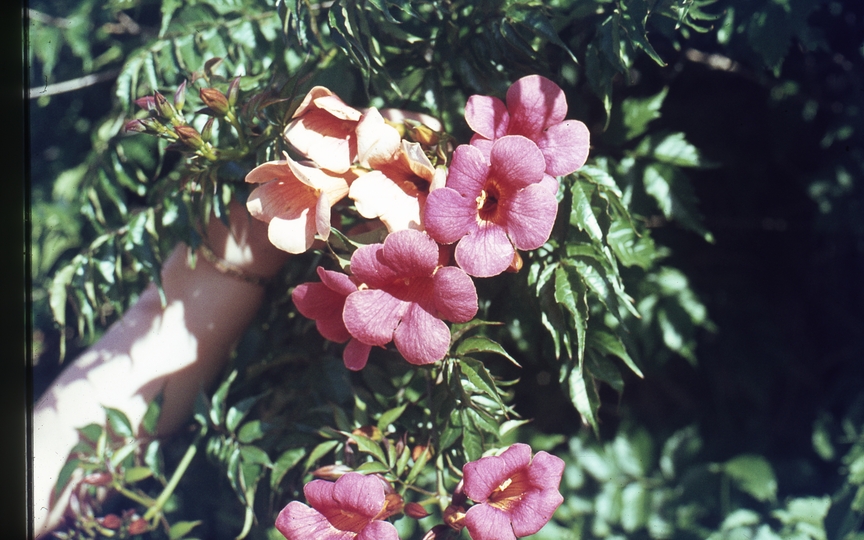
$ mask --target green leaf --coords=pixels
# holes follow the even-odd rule
[[[468,415],[468,411],[462,410],[462,422],[463,426],[462,435],[462,447],[467,461],[476,461],[482,456],[483,450],[483,437],[479,429]]]
[[[691,187],[688,182],[680,177],[676,168],[668,164],[662,163],[650,163],[644,170],[643,179],[646,192],[656,200],[660,209],[666,218],[677,222],[700,235],[707,241],[713,243],[713,236],[704,227],[701,222],[701,218],[695,207],[696,203]]]
[[[225,419],[225,425],[228,430],[233,433],[242,420],[248,413],[261,396],[252,396],[243,399],[228,409]]]
[[[155,435],[158,422],[160,416],[163,399],[163,395],[161,390],[148,405],[142,420],[142,427],[145,433],[149,435]]]
[[[407,403],[402,405],[388,410],[382,413],[377,423],[377,427],[382,433],[386,433],[388,427],[396,421],[400,417],[407,407]]]
[[[308,471],[316,462],[340,444],[340,441],[336,440],[329,440],[318,444],[307,457],[304,467],[304,472]]]
[[[219,426],[223,425],[226,413],[225,408],[226,406],[225,401],[231,385],[239,374],[235,368],[229,375],[219,386],[211,399],[211,404],[209,412],[209,416],[210,420],[214,425]]]
[[[620,394],[624,388],[624,383],[620,372],[614,363],[606,357],[601,355],[596,354],[593,350],[589,350],[585,357],[585,361],[586,365],[594,377],[608,384]]]
[[[451,345],[464,335],[467,332],[475,328],[483,326],[499,326],[503,324],[502,322],[486,321],[476,318],[466,323],[455,323],[451,325]]]
[[[243,424],[237,435],[238,440],[243,443],[249,443],[262,439],[265,433],[264,425],[261,421],[256,419]]]
[[[294,448],[284,451],[274,463],[272,468],[270,484],[272,489],[275,490],[287,472],[298,464],[306,454],[305,448]]]
[[[658,94],[644,98],[629,98],[624,100],[621,105],[623,117],[623,122],[626,129],[625,139],[630,140],[639,136],[645,133],[650,122],[660,117],[660,109],[668,93],[668,87],[664,87]]]
[[[693,145],[687,141],[683,133],[677,132],[667,136],[657,144],[653,148],[652,154],[654,158],[661,162],[682,167],[700,167],[708,165],[701,158],[698,149]]]
[[[431,454],[428,448],[425,447],[412,466],[405,480],[406,485],[411,485],[423,470],[431,455]],[[443,447],[438,450],[441,451],[447,447]]]
[[[622,499],[622,506],[620,519],[622,528],[628,533],[632,533],[641,528],[646,524],[648,516],[648,493],[644,486],[637,481],[629,484],[624,488],[621,495]]]
[[[581,231],[586,231],[593,241],[602,243],[604,236],[599,222],[591,205],[591,198],[595,188],[591,184],[585,185],[578,180],[572,183],[572,206],[570,218],[570,225],[578,227]]]
[[[587,327],[589,315],[587,303],[587,289],[581,277],[572,266],[558,265],[555,270],[555,300],[566,309],[573,317],[577,340],[577,358],[581,366],[584,357]]]
[[[258,447],[250,445],[241,445],[239,448],[242,461],[249,463],[261,464],[267,467],[272,467],[272,463],[270,460],[268,455],[265,451]]]
[[[52,314],[60,329],[60,362],[65,358],[65,339],[66,311],[67,289],[70,285],[76,270],[75,264],[69,264],[61,269],[53,278],[49,293],[49,303]]]
[[[114,433],[122,437],[133,437],[134,435],[133,429],[131,423],[128,418],[123,412],[113,408],[103,407],[106,413],[108,423]]]
[[[518,367],[521,367],[515,359],[498,343],[491,339],[484,336],[471,336],[462,341],[457,348],[454,355],[458,357],[468,355],[479,352],[497,354],[504,357]]]
[[[614,220],[610,226],[607,236],[607,241],[620,262],[628,267],[637,266],[646,270],[650,268],[659,254],[653,241],[646,231],[640,238],[635,232],[631,223],[623,220]]]
[[[143,466],[139,466],[137,467],[133,467],[125,470],[124,479],[127,484],[134,483],[147,478],[151,477],[153,474],[149,467]]]
[[[459,362],[460,371],[478,390],[492,399],[503,409],[504,405],[501,399],[496,385],[491,375],[482,363],[475,359],[467,357],[462,357]]]
[[[724,463],[720,467],[723,472],[732,479],[741,490],[761,501],[772,501],[776,500],[777,481],[770,463],[762,456],[750,454],[742,454]]]
[[[660,57],[648,41],[645,27],[645,23],[648,17],[648,2],[621,2],[619,5],[621,9],[619,23],[633,45],[644,50],[658,65],[666,67],[666,64]]]
[[[599,408],[599,398],[594,381],[586,378],[583,370],[577,367],[571,370],[568,380],[568,386],[572,402],[585,424],[591,426],[595,433],[599,436],[599,427],[597,419],[597,415]]]
[[[564,50],[569,56],[574,63],[579,63],[574,54],[560,38],[552,23],[542,10],[535,6],[526,6],[516,3],[506,7],[505,16],[513,22],[528,29],[535,35],[548,41]]]
[[[389,471],[390,469],[387,465],[379,462],[364,462],[355,469],[356,471],[368,474],[379,473],[384,473]]]
[[[620,338],[607,332],[596,330],[592,330],[588,335],[588,344],[593,348],[604,354],[618,357],[640,378],[644,377],[641,371],[629,355]]]
[[[386,465],[388,463],[386,455],[379,444],[366,436],[358,433],[353,433],[349,435],[353,441],[357,444],[359,450],[364,453],[372,455],[377,460],[381,463]]]
[[[180,521],[172,524],[169,530],[169,540],[181,540],[198,525],[203,522],[199,520],[197,521]]]

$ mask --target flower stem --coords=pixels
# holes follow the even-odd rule
[[[201,439],[200,433],[188,448],[177,468],[174,472],[171,478],[155,502],[155,504],[148,509],[144,516],[145,520],[150,521],[159,514],[167,501],[173,493],[186,470],[190,464],[196,453],[198,444]]]

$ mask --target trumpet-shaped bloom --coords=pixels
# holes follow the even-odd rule
[[[345,173],[350,167],[357,155],[357,142],[354,132],[362,113],[346,104],[330,90],[324,87],[316,86],[309,91],[296,111],[284,132],[284,138],[300,152],[319,166],[335,173]]]
[[[403,140],[397,130],[386,122],[378,110],[372,108],[365,112],[356,129],[358,158],[360,166],[374,170],[360,176],[351,186],[349,196],[354,200],[358,212],[367,219],[380,218],[390,232],[406,229],[421,229],[421,211],[430,189],[444,183],[443,171],[437,173],[419,143]]]
[[[292,299],[299,312],[307,318],[315,320],[318,331],[324,338],[337,343],[348,342],[343,352],[343,360],[347,368],[354,371],[362,369],[367,363],[371,347],[353,338],[345,326],[342,317],[346,297],[357,290],[357,285],[345,274],[317,267],[317,272],[321,280],[320,283],[305,283],[296,287],[292,293]]]
[[[389,234],[383,243],[359,247],[351,257],[351,270],[355,281],[362,284],[359,290],[347,296],[343,313],[343,320],[349,333],[360,342],[374,346],[382,346],[393,340],[397,349],[408,362],[418,365],[428,364],[443,359],[449,347],[450,333],[442,318],[454,322],[467,322],[475,316],[478,308],[476,289],[470,277],[457,267],[439,267],[439,248],[435,241],[421,231],[408,229]]]
[[[447,179],[446,186],[429,193],[423,217],[426,230],[436,241],[447,244],[459,241],[455,250],[455,260],[468,274],[479,277],[494,276],[506,270],[514,260],[515,249],[529,250],[538,248],[548,240],[558,210],[555,195],[543,184],[545,162],[542,154],[534,143],[522,136],[503,136],[491,144],[489,159],[475,146],[461,145],[455,150]]]
[[[561,88],[550,80],[539,75],[532,75],[521,78],[511,85],[506,96],[506,104],[496,97],[476,95],[469,97],[465,110],[466,121],[476,134],[470,142],[488,154],[492,142],[506,135],[522,135],[535,142],[544,156],[546,174],[552,177],[566,175],[576,170],[584,164],[589,153],[590,135],[585,123],[575,120],[564,120],[568,109],[565,95]],[[547,183],[555,180],[548,178],[543,183]]]
[[[542,451],[531,457],[531,447],[517,442],[499,456],[491,456],[466,464],[463,469],[464,493],[477,504],[469,508],[465,516],[465,525],[473,540],[510,540],[535,534],[548,522],[563,500],[558,489],[564,468],[564,462],[559,458]]]
[[[253,169],[246,177],[246,182],[260,185],[253,190],[247,201],[247,208],[253,217],[269,223],[268,236],[274,246],[290,253],[302,253],[311,247],[316,233],[325,240],[329,236],[331,206],[348,194],[348,181],[354,177],[350,172],[338,177],[318,168],[304,165],[294,161],[285,154],[285,160],[264,163]]]
[[[387,501],[382,482],[377,478],[352,472],[344,475],[334,482],[322,480],[314,480],[304,486],[304,493],[310,506],[293,500],[278,515],[275,525],[287,540],[400,540],[396,528],[390,523],[381,519],[387,512]]]

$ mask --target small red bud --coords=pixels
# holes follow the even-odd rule
[[[123,132],[145,132],[146,128],[144,124],[139,119],[135,119],[128,122],[124,125]]]
[[[130,523],[128,529],[128,533],[132,535],[142,534],[148,530],[148,525],[146,521],[142,518],[138,518]]]
[[[179,126],[175,126],[174,131],[182,142],[188,145],[196,148],[204,143],[201,136],[195,128],[187,125],[183,125]]]
[[[417,503],[413,502],[405,503],[404,510],[405,515],[414,519],[421,519],[426,517],[430,515],[423,506]]]
[[[173,107],[161,93],[155,91],[154,95],[155,103],[155,109],[158,115],[168,119],[172,119],[176,116],[176,112]]]
[[[103,486],[111,483],[113,478],[111,473],[105,472],[98,472],[89,474],[83,478],[83,482],[90,485]]]
[[[153,96],[145,96],[135,100],[134,103],[143,109],[143,110],[150,111],[155,109],[155,100]]]
[[[116,530],[120,528],[122,524],[122,521],[120,517],[114,514],[109,514],[96,520],[104,527],[112,530]]]
[[[202,130],[201,135],[202,140],[206,142],[210,141],[212,134],[212,130],[215,119],[214,117],[210,117],[205,124]]]
[[[200,91],[200,96],[205,105],[219,115],[224,116],[229,110],[229,104],[225,95],[215,88],[202,88]]]
[[[330,465],[324,466],[312,471],[312,475],[316,478],[332,481],[336,480],[345,474],[354,470],[349,467],[341,464],[334,465]]]
[[[450,529],[446,525],[440,524],[433,527],[423,536],[422,540],[444,540],[450,537]]]
[[[465,527],[465,523],[464,522],[466,513],[466,509],[461,506],[456,506],[450,505],[443,511],[443,521],[452,529],[458,531]]]

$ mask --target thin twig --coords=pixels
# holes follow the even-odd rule
[[[92,74],[67,81],[46,85],[41,88],[29,88],[29,99],[34,99],[43,96],[50,96],[77,90],[116,78],[120,74],[120,69],[116,69],[100,73]]]

